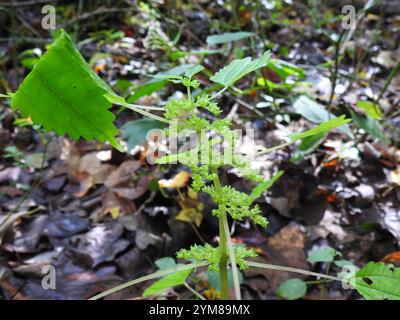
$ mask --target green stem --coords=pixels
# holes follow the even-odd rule
[[[231,265],[233,278],[235,293],[236,300],[241,300],[241,295],[240,286],[239,275],[236,262],[236,258],[233,245],[232,240],[230,236],[229,227],[226,214],[222,214],[223,226],[225,230],[225,231],[227,243]]]
[[[212,96],[211,100],[214,100],[215,99],[228,89],[228,87],[224,87],[219,91],[213,96]]]
[[[187,100],[191,101],[191,92],[190,85],[188,85],[187,88]]]
[[[279,145],[266,149],[262,150],[255,154],[255,156],[259,156],[276,150],[283,148],[290,145],[294,143],[296,141],[289,141],[289,142]]]
[[[219,232],[220,244],[221,258],[219,264],[220,283],[221,291],[221,300],[228,300],[228,277],[227,266],[228,258],[227,245],[226,234],[224,226],[224,215],[226,219],[226,213],[224,212],[219,215]],[[213,173],[217,175],[216,176],[213,181],[216,192],[221,192],[221,184],[218,175],[217,169],[213,169]]]
[[[375,102],[375,106],[378,105],[384,94],[387,90],[389,86],[393,79],[400,70],[400,60],[395,67],[390,73],[378,97]]]
[[[155,108],[159,109],[156,107],[149,107],[131,104],[127,103],[123,101],[117,101],[113,100],[112,103],[118,105],[120,105],[124,107],[132,110],[138,113],[143,115],[165,123],[169,123],[169,121],[168,120],[164,118],[153,114],[142,109],[146,108],[150,110]]]
[[[330,110],[333,99],[335,92],[338,76],[339,67],[340,59],[340,45],[344,36],[345,36],[347,30],[343,30],[338,39],[336,44],[335,55],[335,63],[334,72],[331,81],[331,91],[329,101],[327,105],[327,110]]]

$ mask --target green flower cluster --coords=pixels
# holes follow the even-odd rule
[[[197,135],[197,146],[182,153],[168,155],[159,159],[158,163],[174,163],[178,162],[189,167],[192,172],[192,186],[195,191],[202,191],[210,195],[219,208],[213,210],[213,215],[219,216],[223,213],[229,214],[233,219],[241,221],[247,218],[251,219],[255,224],[265,227],[268,223],[266,218],[262,216],[259,207],[252,205],[254,198],[247,194],[239,191],[230,186],[219,186],[218,169],[224,166],[235,167],[242,176],[258,183],[264,182],[264,178],[251,168],[247,159],[235,152],[235,146],[237,139],[237,134],[231,127],[231,120],[216,118],[223,112],[208,94],[202,94],[193,99],[190,95],[190,87],[198,88],[198,83],[188,78],[182,77],[180,81],[188,90],[188,99],[171,100],[165,107],[165,117],[173,123],[164,133],[171,138],[174,134],[185,134],[184,129],[189,130]],[[178,252],[178,258],[199,261],[209,261],[211,269],[216,269],[221,258],[220,247],[215,247],[207,244],[203,246],[193,246],[188,250],[183,249]],[[244,258],[257,256],[253,250],[247,249],[243,246],[235,246],[235,254],[237,263],[241,269],[245,269],[247,265]],[[200,108],[209,113],[203,116],[200,115]],[[180,80],[174,79],[175,83]],[[224,141],[223,148],[220,147]]]
[[[214,202],[218,204],[218,208],[212,211],[213,215],[218,216],[223,212],[227,212],[232,218],[236,220],[241,221],[245,218],[250,218],[254,223],[259,225],[263,227],[266,227],[268,223],[267,219],[260,214],[260,210],[258,206],[251,207],[252,199],[246,194],[242,192],[236,190],[230,186],[224,186],[219,190],[212,186],[206,186],[201,189],[210,195]]]
[[[205,244],[204,246],[200,246],[196,245],[191,246],[189,250],[185,249],[182,249],[177,252],[177,258],[181,259],[190,260],[196,262],[205,262],[209,263],[209,269],[218,272],[219,270],[219,262],[221,257],[220,248],[218,247],[214,247],[209,244]],[[256,257],[257,253],[253,249],[249,249],[242,245],[233,246],[237,264],[242,271],[248,268],[248,265],[245,259],[248,258]]]

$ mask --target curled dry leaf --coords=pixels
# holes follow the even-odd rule
[[[116,169],[110,173],[105,181],[105,185],[109,188],[117,187],[118,186],[129,183],[137,170],[141,167],[141,165],[140,161],[129,160],[124,162]]]
[[[159,182],[159,186],[162,188],[170,188],[177,189],[181,188],[186,187],[189,181],[190,175],[191,174],[185,171],[181,171],[171,179],[161,179]]]

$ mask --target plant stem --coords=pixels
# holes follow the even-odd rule
[[[191,92],[190,85],[188,85],[187,88],[187,100],[191,101]]]
[[[395,67],[396,68],[393,68],[388,77],[385,83],[383,88],[382,88],[378,97],[375,102],[375,106],[379,105],[379,103],[382,98],[384,94],[387,90],[389,86],[393,79],[400,70],[400,60]]]
[[[333,100],[335,92],[337,82],[338,74],[340,59],[340,45],[344,36],[345,36],[347,30],[343,30],[338,39],[336,44],[335,53],[335,63],[334,72],[331,81],[331,91],[329,101],[327,105],[327,110],[330,110]]]
[[[327,279],[337,281],[342,281],[343,279],[336,277],[324,274],[309,271],[295,268],[276,265],[259,263],[257,262],[253,262],[249,261],[248,264],[249,266],[254,267],[281,271],[290,272],[308,275]]]
[[[161,277],[184,270],[197,268],[199,267],[206,266],[210,263],[206,262],[203,262],[199,263],[193,263],[182,266],[171,268],[153,273],[136,279],[125,283],[110,289],[106,291],[92,297],[88,300],[97,300],[111,294],[126,288],[148,280]]]
[[[238,271],[236,263],[236,259],[233,245],[232,240],[230,236],[229,227],[226,214],[225,213],[222,217],[223,222],[223,226],[225,230],[226,237],[228,249],[229,249],[229,253],[231,265],[233,278],[235,293],[236,300],[241,300],[240,284],[239,280]]]
[[[219,91],[213,96],[212,96],[211,100],[213,100],[217,98],[219,96],[225,91],[229,88],[228,87],[224,87]]]
[[[255,154],[255,156],[259,156],[276,150],[283,148],[290,145],[294,143],[296,141],[292,141],[279,145],[266,149],[262,150]]]
[[[224,215],[226,219],[226,213],[224,212],[219,215],[219,230],[220,246],[221,256],[219,264],[220,283],[221,291],[221,300],[228,300],[228,281],[227,264],[228,260],[227,245],[226,234],[224,226]],[[213,181],[216,192],[221,192],[221,184],[218,175],[217,169],[213,169],[213,173],[217,175],[216,176]]]
[[[149,107],[131,104],[127,103],[123,101],[112,101],[113,104],[120,105],[124,107],[132,110],[143,115],[165,123],[169,123],[169,121],[168,120],[164,118],[153,114],[144,110],[145,108],[151,110],[157,108],[156,110],[158,110],[158,108],[156,107]]]

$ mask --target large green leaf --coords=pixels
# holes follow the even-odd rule
[[[312,122],[318,123],[322,123],[330,120],[336,118],[336,116],[329,112],[321,105],[314,100],[310,99],[307,95],[302,95],[297,98],[293,105],[294,110],[308,120]],[[355,139],[350,129],[347,125],[343,125],[338,129],[344,133],[352,139]]]
[[[42,125],[47,132],[53,130],[59,135],[67,134],[74,139],[82,137],[88,140],[95,139],[102,142],[107,141],[114,147],[123,152],[123,149],[114,137],[119,133],[113,123],[115,116],[108,110],[112,104],[104,98],[104,94],[116,95],[97,75],[89,66],[82,57],[69,36],[64,30],[60,30],[54,41],[20,86],[12,99],[12,107],[20,110],[24,117],[31,117],[34,123]]]
[[[387,265],[381,262],[378,263],[370,262],[363,268],[356,273],[355,278],[355,288],[365,299],[372,300],[380,300],[384,299],[395,300],[400,300],[400,268],[396,268],[391,265]]]
[[[148,118],[145,118],[128,122],[121,128],[122,132],[122,138],[127,141],[128,145],[128,152],[134,147],[143,143],[146,138],[148,132],[153,129],[158,129],[165,128],[166,124],[156,120]]]
[[[208,45],[213,45],[226,43],[240,40],[254,35],[254,33],[248,32],[235,32],[233,33],[225,33],[217,35],[212,35],[207,37],[206,41]]]
[[[350,122],[352,120],[350,119],[346,119],[344,115],[341,116],[337,118],[338,117],[336,117],[328,121],[324,122],[313,128],[309,130],[302,132],[293,134],[289,136],[292,142],[312,136],[316,136],[316,135],[320,136],[334,128],[342,126]]]
[[[227,87],[233,84],[233,83],[249,73],[267,65],[270,59],[270,53],[266,52],[260,59],[253,60],[249,57],[242,59],[237,59],[232,61],[231,63],[220,70],[213,76],[209,79],[212,81],[220,84]]]

